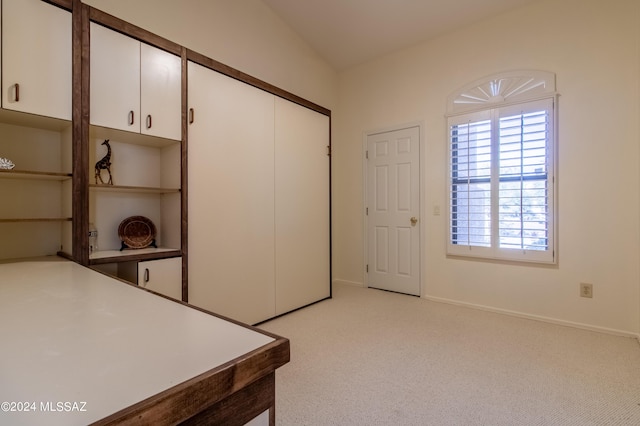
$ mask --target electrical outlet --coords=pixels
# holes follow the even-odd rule
[[[580,283],[580,296],[583,297],[589,298],[593,298],[593,284],[587,283]]]

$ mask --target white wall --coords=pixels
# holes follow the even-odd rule
[[[423,157],[425,198],[422,221],[425,237],[422,296],[630,333],[640,332],[640,212],[639,207],[640,185],[640,88],[640,3],[636,0],[543,0],[340,73],[339,78],[339,103],[334,119],[334,279],[360,285],[364,283],[362,148],[363,132],[414,121],[424,121]],[[436,204],[446,213],[446,129],[444,116],[447,95],[471,81],[497,72],[528,68],[556,72],[559,94],[559,263],[555,268],[447,258],[445,252],[447,217],[430,214]],[[579,282],[594,283],[594,299],[579,298]]]
[[[239,1],[219,0],[82,0],[87,4],[184,46],[241,71],[330,109],[336,104],[337,77],[335,71],[325,62],[269,8],[259,0],[245,0]]]

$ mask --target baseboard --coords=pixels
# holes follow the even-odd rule
[[[358,287],[364,287],[364,285],[362,282],[348,281],[349,280],[334,279],[332,282],[332,284],[336,284],[353,286]]]
[[[640,345],[640,333],[636,333],[614,329],[558,319],[525,313],[475,304],[449,299],[430,296],[422,296],[422,298],[435,302],[444,303],[465,307],[522,318],[550,323],[570,327],[609,334],[619,336],[633,338],[637,339]]]

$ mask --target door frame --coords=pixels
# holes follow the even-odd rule
[[[368,138],[373,135],[383,133],[404,130],[409,128],[418,127],[419,163],[419,207],[420,228],[419,237],[419,246],[420,258],[418,263],[419,287],[419,297],[423,297],[423,273],[425,265],[425,249],[426,235],[425,216],[426,210],[424,206],[426,199],[423,182],[425,177],[424,164],[426,164],[424,145],[423,140],[425,133],[425,126],[423,121],[416,121],[367,131],[363,132],[362,153],[363,204],[362,208],[363,226],[363,261],[362,268],[364,280],[363,287],[369,288],[369,275],[367,269],[369,254],[368,228],[369,218],[367,214],[368,201],[368,166],[366,153],[368,148]]]

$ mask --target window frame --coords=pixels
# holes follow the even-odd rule
[[[447,255],[511,261],[553,264],[557,263],[557,241],[556,234],[557,212],[556,188],[557,114],[557,96],[555,92],[542,95],[521,97],[516,101],[508,102],[503,99],[489,101],[472,109],[466,104],[462,113],[451,113],[447,115],[447,233]],[[500,118],[542,110],[547,111],[547,126],[545,170],[547,218],[546,250],[517,249],[500,247],[500,199],[500,184],[502,180],[500,174]],[[490,223],[489,246],[484,246],[472,241],[462,244],[454,242],[456,212],[454,210],[454,185],[461,185],[464,181],[460,180],[456,181],[454,166],[452,127],[466,123],[477,123],[482,120],[490,120],[491,143],[490,176],[488,181],[490,185],[490,198],[489,217]],[[520,181],[534,178],[525,176],[521,169]],[[484,178],[476,182],[488,180]]]

